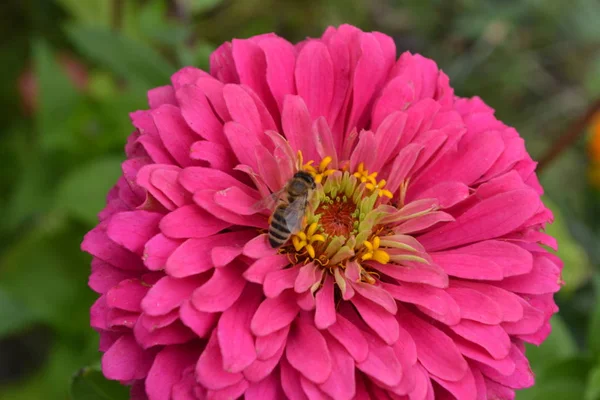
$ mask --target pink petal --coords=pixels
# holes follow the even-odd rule
[[[273,356],[267,359],[263,360],[257,359],[248,367],[243,371],[244,376],[248,381],[253,382],[258,382],[262,380],[273,372],[282,359],[285,348],[283,345]]]
[[[367,358],[369,346],[368,343],[360,329],[347,319],[341,315],[337,314],[335,323],[328,328],[328,332],[340,343],[357,362],[362,362]]]
[[[283,398],[284,394],[282,390],[281,386],[275,374],[270,374],[264,379],[259,382],[255,383],[251,383],[249,387],[244,394],[244,398],[247,400],[277,400]]]
[[[270,298],[279,296],[284,290],[293,288],[298,275],[298,268],[294,267],[270,272],[266,275],[263,284],[264,295]]]
[[[321,116],[327,116],[333,95],[334,83],[334,79],[333,62],[326,46],[322,43],[318,41],[308,41],[299,54],[296,62],[295,77],[298,95],[306,101],[306,105],[312,118],[315,119]]]
[[[320,117],[313,122],[313,136],[316,149],[321,159],[323,159],[328,156],[332,157],[332,161],[331,166],[336,167],[338,166],[338,159],[333,136],[325,118]]]
[[[138,111],[130,114],[130,117],[134,126],[138,129],[140,136],[137,140],[152,159],[154,161],[159,164],[167,164],[171,165],[175,163],[173,159],[163,144],[162,140],[160,138],[155,124],[150,111]]]
[[[136,274],[118,269],[103,261],[97,258],[93,258],[91,265],[91,274],[88,280],[88,285],[91,289],[100,294],[106,293],[107,291],[120,282],[127,279],[133,278]]]
[[[248,215],[244,215],[234,212],[227,208],[219,205],[215,202],[215,196],[218,192],[215,190],[202,190],[195,193],[193,197],[194,202],[214,216],[233,225],[237,225],[261,228],[265,230],[268,226],[267,218],[260,214]]]
[[[468,367],[466,362],[451,339],[441,331],[403,308],[399,308],[398,317],[403,323],[402,326],[409,332],[416,344],[418,358],[422,365],[432,374],[444,379],[452,381],[457,381],[463,378]]]
[[[231,225],[227,222],[216,218],[211,214],[195,205],[187,205],[176,210],[170,213],[163,218],[160,223],[160,227],[161,231],[164,235],[174,239],[195,238],[203,238],[215,234]]]
[[[144,267],[139,256],[125,249],[108,238],[106,234],[106,225],[102,223],[87,233],[81,245],[82,250],[118,268],[125,270],[143,270]]]
[[[438,200],[441,209],[449,208],[466,199],[469,195],[469,187],[462,182],[454,181],[446,181],[427,188],[416,196],[415,195],[415,200],[419,199],[434,198]]]
[[[241,380],[235,384],[219,390],[207,390],[205,399],[210,400],[225,400],[236,399],[243,395],[249,386],[249,383],[245,380]],[[195,396],[198,398],[203,398],[199,396]]]
[[[235,122],[227,122],[224,127],[224,132],[229,144],[240,163],[250,166],[254,170],[258,170],[257,161],[255,155],[255,149],[261,145],[259,140],[246,127],[239,123]]]
[[[388,264],[376,264],[375,269],[384,274],[401,281],[408,282],[425,284],[440,288],[444,288],[448,286],[448,275],[444,272],[442,268],[435,264],[413,263],[405,263],[404,265]]]
[[[368,347],[368,357],[363,361],[356,364],[357,368],[366,374],[389,386],[394,386],[400,382],[403,372],[402,367],[395,354],[393,349],[374,336],[367,335]]]
[[[319,281],[322,276],[322,269],[313,262],[300,267],[297,276],[297,278],[294,284],[294,290],[298,293],[302,293],[309,289],[315,282]]]
[[[310,134],[312,127],[312,122],[311,117],[306,105],[301,97],[289,95],[285,97],[282,115],[282,124],[285,135],[290,144],[291,148],[295,151],[301,150],[305,160],[313,160],[317,158],[317,153]]]
[[[391,314],[382,307],[367,300],[363,297],[359,296],[354,296],[351,301],[369,327],[371,327],[387,344],[392,345],[398,339],[399,333],[398,323],[394,315]]]
[[[210,74],[225,83],[232,83],[230,82],[239,83],[239,78],[234,63],[231,49],[233,45],[229,42],[225,42],[214,51],[210,56]]]
[[[197,288],[206,282],[206,277],[193,277],[181,279],[174,278],[169,276],[165,276],[156,283],[148,292],[142,301],[141,306],[145,313],[149,315],[163,315],[180,306],[182,302],[188,298]]]
[[[157,355],[145,381],[145,387],[149,400],[170,400],[173,387],[180,380],[183,370],[194,363],[198,356],[194,349],[186,346],[169,346],[160,351]]]
[[[503,270],[501,266],[494,262],[492,258],[478,256],[470,254],[463,254],[451,252],[430,253],[434,262],[443,268],[448,275],[460,278],[479,280],[494,280],[498,281],[503,279]]]
[[[509,356],[501,359],[495,359],[489,355],[486,351],[477,345],[461,338],[455,338],[455,342],[462,354],[472,360],[487,365],[503,375],[508,375],[512,374],[515,368],[515,363]]]
[[[262,360],[266,360],[273,357],[279,350],[283,348],[287,340],[288,334],[289,334],[290,326],[288,325],[283,328],[279,330],[264,336],[260,336],[256,337],[256,341],[255,346],[257,355],[257,359]]]
[[[322,384],[327,380],[331,373],[332,367],[332,360],[326,342],[324,338],[317,329],[303,319],[298,319],[291,329],[286,346],[286,357],[290,364],[304,376],[313,382],[318,384]]]
[[[534,383],[534,375],[527,359],[514,343],[510,351],[510,358],[514,360],[516,367],[513,373],[509,376],[505,376],[489,368],[482,366],[482,371],[484,375],[501,384],[516,389],[521,389],[531,387]]]
[[[499,306],[490,298],[478,291],[466,288],[461,288],[451,287],[446,290],[452,297],[460,307],[462,318],[477,321],[486,324],[499,324],[502,320],[502,312]]]
[[[315,384],[301,375],[300,380],[302,389],[307,396],[311,400],[331,400],[331,398],[321,391],[319,387]]]
[[[516,275],[521,275],[530,272],[533,267],[533,258],[530,252],[517,245],[506,241],[494,240],[490,240],[481,242],[456,250],[457,254],[462,252],[489,259],[502,267],[504,277]]]
[[[402,132],[406,123],[407,117],[406,113],[397,111],[387,116],[375,131],[376,148],[380,149],[376,159],[371,168],[375,171],[381,170],[383,166],[387,164],[392,156],[396,154],[398,144],[400,140]]]
[[[456,220],[450,214],[440,211],[434,211],[420,217],[413,218],[406,221],[397,226],[394,230],[396,233],[403,234],[419,232],[423,231],[432,227],[439,223],[444,222],[448,222]]]
[[[171,80],[174,88],[178,89],[182,86],[190,84],[196,81],[200,78],[209,76],[209,74],[202,70],[191,66],[186,66],[178,71],[172,75]]]
[[[216,331],[213,332],[204,350],[198,360],[195,371],[197,381],[208,389],[219,390],[235,384],[245,379],[241,373],[233,373],[225,371],[223,367],[223,361],[218,343]]]
[[[158,107],[163,104],[177,105],[177,102],[175,98],[173,86],[169,85],[158,87],[149,90],[147,94],[149,106],[153,109]]]
[[[286,291],[276,298],[268,298],[263,301],[258,308],[251,322],[251,329],[254,335],[259,336],[264,336],[290,325],[298,313],[299,309],[295,301],[295,294]]]
[[[274,255],[270,255],[259,259],[252,264],[248,268],[244,273],[244,278],[251,282],[262,284],[269,273],[280,270],[285,267],[290,263],[288,258],[284,255],[276,254]],[[247,245],[244,249],[248,247]]]
[[[219,314],[215,313],[209,313],[196,310],[190,300],[185,300],[180,307],[179,314],[182,322],[196,334],[199,338],[207,338],[212,331],[218,320]]]
[[[266,77],[269,88],[280,110],[283,108],[283,100],[285,95],[295,93],[294,68],[296,61],[294,46],[282,38],[276,37],[271,37],[261,41],[257,44],[263,51],[265,55],[267,70]]]
[[[182,170],[179,177],[179,181],[183,187],[191,193],[195,193],[199,191],[210,189],[217,191],[225,189],[234,186],[241,188],[246,194],[252,195],[256,193],[253,189],[245,185],[236,178],[227,173],[222,171],[204,167],[189,167]]]
[[[419,241],[430,251],[435,251],[457,246],[463,244],[495,238],[511,232],[536,212],[540,203],[538,194],[530,190],[516,190],[491,197],[482,201],[457,218],[455,222],[449,223],[436,230],[427,233],[419,237]]]
[[[195,308],[200,311],[211,312],[217,312],[224,311],[230,307],[240,296],[247,282],[243,278],[241,270],[244,266],[242,263],[236,265],[233,263],[225,267],[221,268],[215,270],[211,278],[205,283],[194,291],[191,298],[192,303]]]
[[[192,84],[183,86],[177,90],[176,96],[181,109],[181,113],[188,126],[198,134],[208,141],[225,146],[227,142],[223,132],[223,127],[221,122],[214,113],[203,91],[197,86]]]
[[[534,294],[555,293],[560,289],[562,280],[560,274],[560,267],[554,263],[549,258],[542,256],[537,256],[533,262],[533,269],[528,274],[505,278],[502,282],[497,283],[498,286],[506,290],[518,293]]]
[[[197,239],[189,239],[176,249],[167,260],[165,269],[168,274],[174,277],[184,277],[204,272],[209,270],[216,266],[213,259],[214,249],[227,245],[240,246],[244,244],[253,234],[251,231],[243,230],[244,231],[230,232]],[[219,263],[225,260],[221,259]],[[224,264],[218,267],[226,265]]]
[[[453,287],[462,287],[476,290],[493,300],[500,308],[502,312],[503,320],[504,321],[514,322],[520,320],[523,316],[523,312],[522,299],[517,295],[513,293],[488,284],[473,282],[454,280],[453,279],[452,284]]]
[[[301,377],[300,373],[293,368],[285,359],[282,359],[282,362],[280,366],[281,384],[286,396],[289,400],[309,400],[302,387],[300,381]]]
[[[255,350],[253,337],[251,333],[250,326],[251,319],[259,304],[262,296],[258,287],[248,287],[235,304],[224,312],[219,320],[217,331],[217,335],[223,359],[223,368],[229,372],[240,372],[256,360],[257,355]]]
[[[211,168],[219,170],[230,170],[234,168],[237,163],[237,161],[235,157],[228,147],[217,143],[201,140],[192,144],[190,151],[190,157],[195,160],[205,161],[208,165]]]
[[[171,254],[181,243],[180,241],[168,238],[161,233],[159,233],[149,240],[145,245],[143,256],[144,264],[149,270],[156,271],[164,268],[167,260]]]
[[[459,324],[449,327],[452,331],[471,342],[475,343],[479,345],[489,352],[490,355],[496,359],[500,359],[506,357],[510,349],[511,342],[509,337],[502,327],[495,325],[486,325],[475,321],[463,320]]]
[[[232,53],[241,84],[246,85],[254,91],[272,114],[277,115],[278,110],[275,101],[267,84],[266,75],[267,66],[265,54],[259,46],[251,40],[244,40],[234,39],[232,42]]]
[[[356,292],[365,298],[382,307],[391,314],[395,314],[397,311],[397,307],[396,302],[392,296],[387,292],[383,286],[377,286],[373,285],[363,282],[351,282],[352,285]]]
[[[159,345],[168,345],[183,344],[197,337],[196,335],[181,322],[177,321],[167,326],[159,328],[157,327],[147,328],[148,324],[143,322],[142,318],[139,318],[134,327],[134,335],[137,342],[143,347],[147,349]]]
[[[244,247],[243,254],[248,257],[255,259],[261,259],[261,258],[276,254],[275,250],[268,244],[267,234],[262,234],[249,241]]]
[[[179,165],[184,167],[191,164],[191,160],[189,156],[191,146],[198,138],[196,134],[189,128],[182,116],[179,108],[172,105],[163,105],[152,111],[152,116],[158,130],[161,140],[169,152]]]
[[[107,379],[126,381],[145,378],[149,369],[151,368],[155,353],[150,351],[146,351],[139,346],[131,334],[124,334],[106,351],[102,357],[102,370]]]
[[[502,323],[502,326],[507,333],[513,335],[533,334],[539,330],[543,325],[545,321],[545,316],[543,311],[534,307],[525,300],[519,297],[518,301],[520,302],[523,310],[523,318],[515,322],[506,322]]]
[[[110,307],[115,307],[126,311],[141,312],[142,310],[140,303],[148,291],[148,286],[138,279],[129,279],[121,282],[108,291],[106,297],[107,305]]]
[[[477,400],[478,396],[477,388],[473,374],[470,368],[467,368],[465,376],[461,380],[457,381],[449,381],[439,378],[434,375],[432,377],[439,385],[445,389],[452,395],[457,399],[466,400]]]
[[[315,298],[316,302],[316,308],[314,321],[317,328],[321,330],[327,329],[336,322],[336,313],[334,299],[334,290],[333,279],[330,274],[327,274],[322,287],[316,294]]]
[[[403,302],[415,304],[426,308],[436,314],[443,315],[450,315],[449,320],[455,320],[456,324],[460,319],[460,310],[457,304],[448,293],[444,290],[427,285],[404,282],[393,285],[392,284],[382,283],[383,288],[392,296],[396,299]]]
[[[339,400],[350,400],[354,398],[356,392],[355,375],[355,361],[339,343],[333,340],[327,340],[327,345],[331,355],[332,365],[331,374],[325,382],[320,385],[320,389],[334,399]]]
[[[260,200],[259,198],[247,195],[243,190],[235,186],[215,192],[214,199],[215,203],[222,207],[226,208],[235,213],[242,215],[251,215],[256,213],[255,205]]]

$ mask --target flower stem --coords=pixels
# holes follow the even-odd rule
[[[595,114],[600,111],[600,98],[591,103],[586,111],[582,116],[571,123],[571,124],[565,132],[550,148],[540,159],[537,168],[537,172],[540,173],[559,156],[567,149],[576,142],[579,137],[585,132],[585,129],[590,123]]]

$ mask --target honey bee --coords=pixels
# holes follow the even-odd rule
[[[274,209],[270,218],[268,233],[269,243],[274,248],[280,247],[288,241],[290,236],[300,231],[310,196],[316,185],[312,175],[304,171],[298,171],[293,176],[280,191],[276,192],[260,203],[263,207],[269,202],[275,204]]]

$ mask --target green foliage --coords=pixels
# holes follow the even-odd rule
[[[0,364],[23,367],[14,376],[0,377],[0,399],[128,399],[128,390],[103,378],[99,369],[98,336],[89,326],[89,308],[97,296],[87,286],[90,258],[79,251],[82,236],[97,223],[97,214],[104,205],[107,192],[120,176],[123,147],[132,127],[127,113],[147,107],[146,90],[169,83],[171,74],[186,64],[208,70],[210,53],[225,40],[273,31],[293,41],[319,35],[328,25],[349,22],[367,30],[378,30],[394,37],[399,52],[408,50],[432,57],[449,76],[458,96],[479,95],[496,110],[499,118],[518,129],[534,159],[538,159],[600,93],[600,5],[594,0],[563,2],[532,0],[506,3],[490,0],[433,1],[353,0],[302,1],[216,0],[56,0],[9,1],[2,8],[12,23],[0,26],[6,40],[0,44],[3,73],[0,83],[0,206],[4,212],[0,224]],[[551,320],[553,331],[541,346],[527,346],[527,355],[538,380],[535,386],[518,394],[518,400],[600,399],[600,190],[591,188],[586,178],[589,166],[582,141],[567,149],[539,176],[546,193],[545,201],[557,219],[546,231],[559,240],[558,254],[565,263],[562,275],[565,285],[557,299],[562,312]],[[19,74],[26,75],[29,67],[35,82],[35,109],[18,113],[23,98],[16,81]],[[83,84],[73,77],[72,62],[84,70]]]
[[[121,399],[125,400],[129,398],[129,392],[127,388],[114,381],[107,380],[102,374],[99,365],[89,367],[85,367],[78,371],[71,383],[71,396],[72,400],[117,400]]]

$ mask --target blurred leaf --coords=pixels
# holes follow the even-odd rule
[[[106,196],[112,186],[114,186],[121,173],[120,163],[122,162],[122,157],[106,157],[106,158],[95,160],[73,171],[59,183],[55,200],[55,207],[60,210],[65,211],[74,216],[88,223],[92,226],[98,222],[97,217],[97,213],[106,205]]]
[[[176,46],[183,42],[190,33],[192,28],[188,25],[184,25],[175,23],[168,20],[167,15],[167,3],[161,0],[154,0],[143,5],[135,21],[139,26],[140,33],[146,38],[151,41],[170,46]]]
[[[26,380],[0,387],[0,399],[15,400],[64,400],[69,398],[70,384],[73,373],[79,366],[92,363],[97,356],[97,341],[95,333],[87,326],[86,332],[75,337],[62,337],[58,336],[54,343],[43,368]]]
[[[23,236],[0,258],[0,289],[22,304],[34,318],[39,318],[59,332],[80,332],[89,330],[89,309],[95,297],[92,291],[86,287],[89,268],[89,257],[78,250],[84,232],[63,227],[63,221],[49,216],[34,230]]]
[[[551,321],[552,331],[545,341],[539,346],[532,345],[528,344],[526,354],[532,367],[536,373],[540,372],[547,364],[559,360],[566,359],[573,357],[577,354],[577,346],[574,339],[560,315],[557,314],[552,317]]]
[[[585,386],[585,379],[591,366],[590,360],[585,357],[578,356],[554,362],[547,362],[542,371],[536,371],[536,382],[534,386],[526,390],[517,392],[517,400],[544,400],[550,398],[554,400],[563,400],[582,399],[584,394]]]
[[[71,396],[72,400],[114,400],[123,399],[125,400],[129,398],[129,389],[116,381],[107,380],[103,375],[99,366],[83,367],[73,378],[71,385]]]
[[[91,26],[100,26],[107,27],[110,25],[111,11],[111,5],[113,2],[105,0],[87,0],[83,1],[79,0],[58,0],[58,3],[68,11],[75,19],[79,23]]]
[[[598,365],[590,371],[586,388],[584,400],[600,400],[600,365]]]
[[[39,110],[37,114],[37,125],[42,147],[46,149],[69,148],[72,140],[72,135],[68,135],[69,131],[64,129],[64,122],[72,113],[73,107],[77,104],[80,97],[72,83],[57,61],[54,55],[46,43],[42,41],[36,41],[33,47],[34,69],[37,77],[39,89]]]
[[[595,291],[595,295],[596,303],[593,310],[591,312],[589,327],[587,338],[589,348],[592,353],[596,358],[600,360],[600,275],[596,275],[593,280],[594,287]]]
[[[181,66],[193,66],[208,71],[210,67],[209,61],[209,57],[215,49],[213,45],[207,42],[199,41],[191,47],[184,45],[179,46],[177,53]]]
[[[588,94],[592,98],[600,96],[600,54],[596,54],[593,58],[593,60],[588,67],[585,78],[585,87]]]
[[[214,7],[223,2],[223,0],[178,0],[177,2],[185,9],[189,12],[193,14],[200,13],[208,10]]]
[[[562,278],[566,282],[560,293],[572,293],[587,281],[592,273],[592,266],[585,250],[572,236],[569,230],[563,215],[557,205],[546,197],[543,202],[552,210],[554,217],[554,222],[546,227],[546,232],[557,240],[559,247],[557,254],[562,260],[564,264],[562,272]]]
[[[116,32],[97,28],[79,25],[71,25],[66,30],[68,36],[78,49],[84,54],[96,62],[106,67],[141,90],[146,90],[152,87],[168,84],[171,75],[176,69],[157,52],[152,48],[143,43],[124,36]]]
[[[0,338],[16,333],[32,325],[37,320],[24,305],[14,299],[0,287]]]

